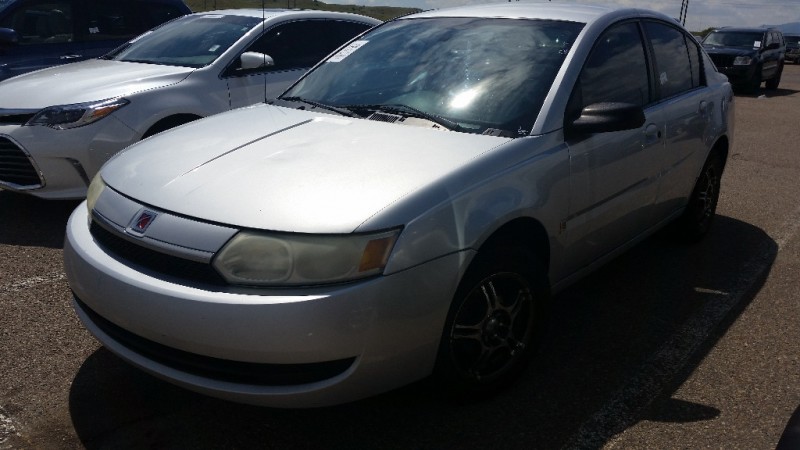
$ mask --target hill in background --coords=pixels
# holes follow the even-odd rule
[[[309,9],[346,12],[354,13],[372,17],[384,21],[400,16],[419,11],[418,9],[410,8],[376,6],[372,7],[355,5],[327,4],[323,2],[314,0],[263,0],[263,7],[268,8],[286,8]],[[242,8],[262,8],[262,0],[185,0],[186,5],[194,12],[207,11],[217,9]]]

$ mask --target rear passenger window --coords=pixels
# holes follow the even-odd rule
[[[699,85],[699,66],[696,72],[692,67],[685,34],[677,29],[664,23],[648,21],[644,23],[646,31],[654,52],[655,66],[655,80],[660,99],[668,98],[689,90]]]

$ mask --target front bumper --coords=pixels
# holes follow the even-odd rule
[[[109,349],[127,361],[159,377],[192,390],[233,401],[276,407],[313,407],[342,403],[383,392],[423,378],[432,372],[447,312],[456,286],[463,255],[456,254],[436,259],[399,273],[350,284],[326,287],[276,290],[190,287],[134,268],[107,253],[96,242],[88,229],[85,202],[76,209],[68,223],[64,251],[66,275],[75,294],[75,308],[83,324]]]
[[[718,67],[718,70],[722,73],[726,75],[731,83],[737,85],[745,84],[751,81],[755,75],[756,67],[755,65],[750,65],[746,66]]]
[[[136,141],[138,134],[111,115],[98,122],[82,127],[65,130],[57,130],[43,126],[23,126],[19,124],[0,124],[0,188],[21,192],[49,199],[75,199],[85,197],[88,183],[105,161],[120,150]]]

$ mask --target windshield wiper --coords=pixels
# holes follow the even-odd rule
[[[312,106],[323,109],[338,113],[338,114],[349,117],[354,117],[355,115],[350,111],[346,108],[340,108],[335,106],[327,105],[322,103],[307,99],[297,96],[292,96],[288,97],[280,97],[277,99],[290,102],[296,102],[305,103]]]
[[[431,113],[426,112],[410,106],[402,104],[376,104],[372,105],[353,105],[343,106],[349,110],[358,110],[379,111],[399,113],[409,117],[415,117],[425,119],[440,125],[452,131],[461,131],[462,127],[457,123],[444,117]]]

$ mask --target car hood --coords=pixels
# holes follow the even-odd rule
[[[351,233],[370,218],[404,197],[442,179],[477,157],[510,139],[445,131],[356,119],[261,104],[200,120],[150,138],[121,152],[102,168],[102,177],[109,186],[145,204],[182,215],[240,227],[304,233]]]
[[[50,106],[102,100],[131,94],[136,92],[158,88],[178,83],[196,69],[192,68],[94,59],[45,69],[17,76],[0,82],[0,108],[19,109],[39,109]]]

